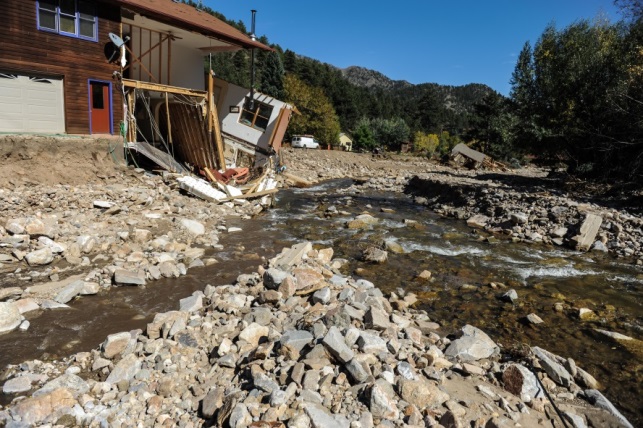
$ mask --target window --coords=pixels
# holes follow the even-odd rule
[[[96,9],[94,3],[86,0],[39,0],[37,4],[38,12],[38,28],[42,30],[55,32],[60,34],[83,39],[97,41],[97,24]]]
[[[261,131],[266,131],[273,108],[272,106],[255,101],[253,109],[249,109],[248,105],[244,104],[239,121],[241,123],[245,125],[250,126]]]

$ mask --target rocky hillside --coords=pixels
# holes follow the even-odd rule
[[[470,111],[473,105],[481,100],[487,94],[494,92],[488,85],[473,83],[460,86],[441,85],[436,83],[424,83],[415,85],[403,80],[393,80],[378,71],[356,66],[351,66],[340,70],[342,74],[352,85],[373,90],[383,90],[393,96],[412,101],[418,100],[428,92],[433,92],[442,101],[444,108],[460,112]]]
[[[351,84],[362,87],[371,88],[381,88],[387,90],[392,90],[413,87],[414,85],[404,80],[392,80],[380,72],[357,66],[351,66],[340,70],[342,74]]]

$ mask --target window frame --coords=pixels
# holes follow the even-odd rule
[[[37,30],[44,31],[78,39],[96,42],[98,41],[98,23],[97,6],[94,1],[84,0],[73,0],[74,4],[74,14],[65,13],[61,11],[60,4],[61,0],[50,0],[55,4],[53,12],[49,7],[49,5],[41,7],[41,0],[36,0],[36,8]],[[41,11],[54,14],[55,28],[46,27],[41,25]],[[74,19],[74,25],[75,29],[74,33],[68,32],[61,29],[60,22],[61,16]],[[89,22],[93,24],[93,35],[91,37],[81,34],[81,22],[85,23]],[[81,13],[80,4],[92,6],[93,14]],[[94,19],[89,19],[90,16]]]
[[[254,101],[256,108],[254,112],[246,108],[246,104],[243,105],[240,111],[239,116],[238,123],[252,128],[258,131],[262,132],[266,132],[270,124],[270,118],[274,110],[274,106],[255,100]],[[256,126],[257,118],[266,119],[266,127],[264,128],[258,127]],[[252,119],[251,124],[244,123],[242,120],[244,114],[252,115]],[[262,111],[262,107],[269,111],[267,116],[263,114],[258,114]]]

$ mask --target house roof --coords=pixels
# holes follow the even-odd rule
[[[133,11],[141,13],[149,17],[177,27],[181,27],[193,31],[222,40],[226,42],[246,48],[256,48],[271,51],[271,48],[261,43],[252,40],[249,36],[217,18],[209,13],[198,10],[194,7],[180,2],[176,2],[172,0],[117,0],[117,3]]]
[[[481,163],[485,161],[486,155],[473,149],[472,149],[463,143],[458,143],[452,150],[452,155],[455,155],[459,153],[475,161]]]

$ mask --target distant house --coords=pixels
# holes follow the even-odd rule
[[[343,151],[352,151],[352,146],[353,142],[351,138],[346,134],[344,133],[340,133],[339,140],[339,144]]]
[[[225,52],[253,48],[272,50],[210,14],[183,3],[165,0],[1,0],[0,7],[3,23],[0,30],[0,132],[32,132],[86,134],[118,134],[128,111],[143,108],[145,101],[142,97],[180,101],[184,97],[207,89],[203,74],[203,57],[211,52]],[[117,47],[110,39],[110,32],[125,42],[124,47]],[[127,94],[133,92],[139,96],[128,105]],[[113,78],[115,71],[122,80]],[[167,90],[179,87],[189,90]]]

